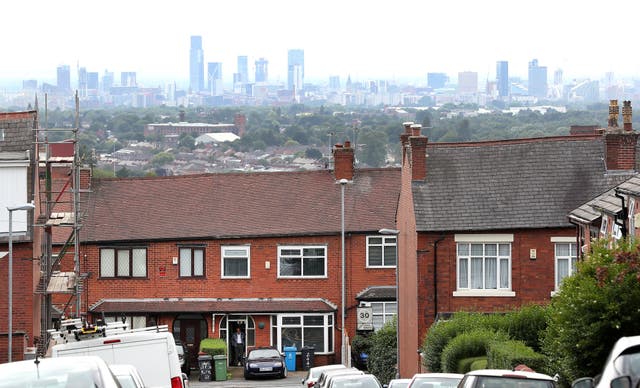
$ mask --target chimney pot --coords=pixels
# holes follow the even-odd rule
[[[633,131],[632,122],[632,112],[631,101],[623,101],[622,113],[623,119],[623,129],[626,131]]]
[[[351,146],[350,140],[349,142],[348,140],[344,142],[344,148],[350,148]]]
[[[420,136],[421,132],[422,125],[418,124],[414,124],[412,125],[411,126],[412,136]]]

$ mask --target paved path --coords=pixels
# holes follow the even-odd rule
[[[223,381],[209,381],[205,382],[199,381],[199,375],[197,371],[192,371],[190,378],[190,388],[207,388],[224,387],[243,388],[266,387],[291,388],[293,387],[302,388],[301,380],[306,376],[307,372],[303,371],[288,372],[288,377],[284,379],[274,378],[245,380],[243,376],[243,371],[242,367],[231,367],[228,368],[232,375],[231,379]]]

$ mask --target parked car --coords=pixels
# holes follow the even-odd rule
[[[393,379],[385,386],[388,388],[407,388],[409,383],[410,383],[411,379]]]
[[[187,350],[179,339],[175,341],[179,359],[180,365],[182,372],[189,376],[190,374],[190,356]]]
[[[572,384],[572,388],[591,388],[595,387],[600,388],[609,388],[614,380],[617,382],[628,382],[630,387],[637,387],[640,382],[640,336],[632,336],[630,337],[622,337],[616,341],[604,365],[602,373],[594,378],[585,377],[575,380]],[[617,380],[622,377],[624,378]]]
[[[285,378],[287,375],[287,371],[283,354],[273,347],[259,347],[251,350],[245,358],[244,365],[244,375],[245,379],[262,376],[267,376]]]
[[[327,388],[330,383],[332,378],[343,375],[363,375],[364,372],[355,368],[346,368],[342,369],[326,370],[322,372],[314,386],[314,388]]]
[[[318,379],[322,372],[326,370],[344,369],[347,367],[342,364],[331,364],[327,365],[314,367],[311,367],[305,377],[302,381],[302,385],[307,388],[311,388],[315,383]]]
[[[145,386],[144,382],[139,372],[135,366],[128,364],[110,364],[109,368],[120,384],[124,388],[144,388]]]
[[[119,384],[104,360],[95,356],[75,356],[77,357],[53,358],[37,358],[33,360],[29,360],[0,364],[0,388],[29,387],[84,387],[107,388],[120,388]]]
[[[526,388],[556,388],[556,382],[554,378],[545,374],[533,372],[496,369],[484,369],[467,372],[458,386],[460,388],[480,388],[490,386],[494,387],[498,386],[502,388],[520,388],[526,386]]]
[[[327,388],[382,388],[382,386],[378,380],[374,375],[370,374],[347,374],[345,375],[337,375],[332,377]]]
[[[410,388],[455,388],[464,376],[463,374],[449,373],[418,373],[412,377],[407,387]]]

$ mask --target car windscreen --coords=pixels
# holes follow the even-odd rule
[[[256,349],[258,350],[254,350],[249,353],[248,359],[253,360],[263,358],[276,358],[280,357],[280,353],[276,350],[272,349]]]
[[[501,377],[485,376],[478,376],[479,380],[477,386],[485,388],[554,388],[553,381],[522,378]]]
[[[416,377],[411,386],[413,388],[456,388],[461,379],[454,378],[434,377]]]
[[[613,365],[616,372],[616,376],[621,376],[625,375],[634,376],[640,376],[640,346],[634,346],[627,349],[619,356],[614,360]]]

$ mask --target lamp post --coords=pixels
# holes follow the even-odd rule
[[[349,180],[343,178],[338,181],[341,187],[341,359],[343,365],[347,365],[347,355],[345,320],[346,309],[345,274],[346,270],[345,257],[345,187]]]
[[[12,288],[12,283],[13,271],[12,264],[13,258],[12,245],[12,217],[13,211],[18,211],[22,210],[26,211],[34,209],[35,207],[33,203],[26,204],[12,207],[7,207],[9,214],[9,238],[8,245],[9,249],[8,268],[8,362],[12,362]]]
[[[392,235],[396,236],[396,245],[395,254],[396,268],[395,275],[396,307],[397,312],[396,315],[396,359],[397,357],[396,363],[397,365],[396,378],[400,378],[400,343],[399,339],[400,335],[400,309],[399,282],[399,268],[398,257],[399,259],[398,250],[398,241],[397,237],[400,230],[383,228],[378,231],[381,235]]]

